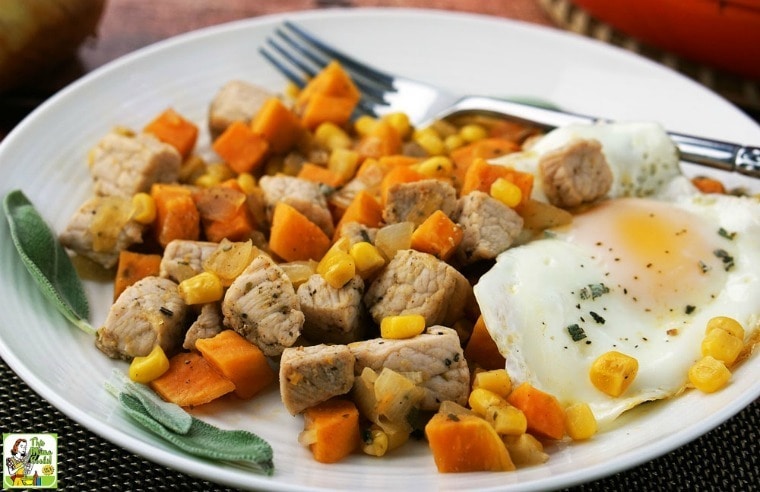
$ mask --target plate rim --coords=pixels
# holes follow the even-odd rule
[[[55,105],[64,103],[69,94],[76,92],[108,72],[176,44],[182,44],[188,40],[217,35],[232,30],[259,27],[287,19],[311,19],[323,17],[352,17],[358,15],[412,15],[462,18],[511,25],[516,28],[556,36],[558,40],[570,36],[583,43],[597,47],[603,46],[657,67],[665,68],[652,61],[619,48],[601,43],[570,32],[557,30],[516,20],[476,13],[433,9],[361,7],[357,8],[317,9],[264,15],[201,28],[168,38],[126,54],[95,69],[62,89],[45,101],[9,132],[0,145],[1,156],[8,141],[12,142],[26,131],[26,127]],[[193,476],[209,480],[207,473],[219,473],[220,469],[215,465],[184,454],[153,448],[150,455],[144,452],[145,442],[123,430],[109,427],[107,423],[91,416],[49,389],[10,349],[0,337],[0,354],[11,369],[35,391],[65,415],[102,438],[144,458]],[[546,479],[529,486],[526,490],[531,490],[574,485],[599,479],[659,457],[713,429],[739,412],[760,396],[760,384],[753,391],[742,394],[740,406],[723,409],[709,418],[706,430],[696,435],[688,428],[668,437],[656,453],[642,449],[636,449],[615,458],[612,462],[585,468],[582,476],[576,472]],[[297,485],[260,476],[254,478],[251,485],[280,490],[301,490]],[[240,482],[233,482],[234,476],[217,482],[240,487]],[[697,85],[694,81],[672,70],[671,73]],[[737,109],[738,113],[751,120]]]

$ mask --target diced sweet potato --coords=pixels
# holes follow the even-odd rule
[[[501,438],[487,421],[474,414],[460,413],[456,414],[439,412],[426,424],[425,431],[438,471],[443,473],[485,471],[507,471],[516,469]]]
[[[260,349],[233,330],[224,330],[211,338],[200,339],[196,341],[195,347],[211,365],[235,385],[234,393],[240,398],[249,399],[271,384],[276,380],[276,374],[269,364],[267,358]]]
[[[360,441],[359,412],[354,403],[349,400],[338,398],[334,398],[304,410],[304,431],[300,439],[307,443],[316,461],[323,463],[334,463],[341,460],[353,452],[359,447]]]
[[[183,407],[193,407],[208,403],[228,393],[234,391],[235,387],[234,383],[217,372],[200,354],[193,352],[182,352],[171,357],[169,369],[159,377],[150,382],[150,387],[165,400]]]
[[[161,255],[155,254],[145,254],[124,250],[119,253],[118,265],[114,285],[114,300],[116,300],[125,289],[139,280],[149,276],[158,276],[160,272]]]
[[[557,398],[532,386],[528,382],[524,382],[515,388],[507,398],[508,402],[523,411],[527,419],[528,431],[543,437],[554,439],[561,439],[565,434],[565,413]]]

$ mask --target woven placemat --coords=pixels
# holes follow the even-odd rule
[[[2,361],[0,365],[0,386],[5,389],[0,405],[0,427],[4,433],[58,433],[58,467],[59,489],[80,491],[102,490],[152,491],[157,490],[207,491],[212,490],[233,490],[183,474],[146,460],[103,439],[68,418],[49,404],[32,390]],[[567,490],[578,491],[617,491],[684,490],[747,491],[760,490],[760,400],[756,402],[719,427],[698,439],[662,457],[621,473]]]
[[[709,88],[743,109],[751,116],[756,118],[760,117],[760,81],[747,79],[738,75],[685,59],[673,53],[642,43],[607,24],[596,19],[577,6],[570,0],[538,0],[539,4],[557,26],[569,31],[601,41],[636,53],[669,67]]]

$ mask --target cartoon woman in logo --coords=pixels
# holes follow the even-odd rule
[[[6,465],[14,486],[21,486],[26,485],[24,477],[30,473],[33,466],[33,464],[29,462],[29,455],[27,455],[27,441],[24,439],[17,439],[14,444],[11,450],[11,457],[8,457],[6,461]]]

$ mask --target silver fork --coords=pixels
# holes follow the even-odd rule
[[[378,116],[395,111],[403,111],[417,127],[421,127],[437,119],[443,119],[467,113],[477,113],[498,115],[542,127],[547,130],[572,123],[591,123],[607,120],[600,118],[485,96],[455,94],[426,83],[381,71],[355,59],[326,43],[296,24],[286,21],[267,41],[267,45],[259,49],[260,53],[286,77],[300,88],[333,59],[337,60],[350,75],[363,95],[356,110],[360,113]],[[681,160],[726,171],[735,172],[753,177],[760,177],[760,148],[673,132],[667,132],[680,150]]]

